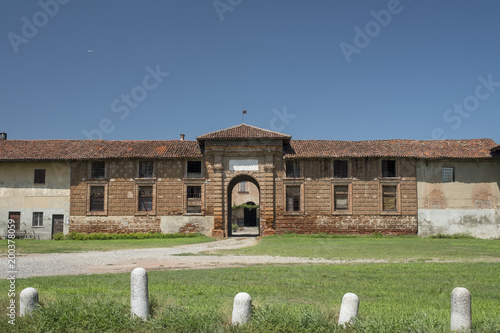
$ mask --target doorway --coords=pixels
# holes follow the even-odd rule
[[[9,220],[14,220],[15,224],[15,228],[16,234],[20,229],[20,219],[21,213],[19,212],[9,212]]]
[[[260,188],[258,183],[253,177],[246,175],[239,175],[232,179],[229,183],[227,190],[227,202],[228,206],[227,213],[227,235],[230,237],[254,237],[260,235],[260,211],[259,207],[260,199]]]
[[[53,216],[52,214],[52,236],[53,236],[58,233],[62,233],[64,228],[64,215],[58,215],[54,214]]]

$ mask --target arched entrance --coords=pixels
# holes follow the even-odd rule
[[[257,181],[252,177],[248,175],[238,175],[231,180],[228,185],[227,190],[227,235],[230,237],[237,237],[260,236],[260,187]]]

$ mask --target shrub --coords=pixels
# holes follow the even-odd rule
[[[199,237],[201,234],[188,233],[190,234],[178,233],[164,234],[160,232],[155,232],[145,233],[141,232],[124,234],[118,234],[96,233],[84,234],[73,231],[68,234],[64,235],[61,233],[54,235],[53,240],[102,240],[127,239],[141,239],[162,238],[166,238],[170,239],[177,238],[188,238]]]
[[[439,234],[432,235],[427,238],[446,239],[474,239],[476,238],[468,234],[462,233],[458,233],[450,235],[437,233]]]

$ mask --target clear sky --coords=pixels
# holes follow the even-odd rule
[[[242,123],[242,110],[246,110],[245,123],[289,134],[295,139],[365,140],[380,139],[450,139],[491,138],[500,144],[500,2],[496,0],[471,1],[459,0],[335,0],[176,0],[42,0],[38,1],[19,0],[0,2],[0,107],[1,113],[0,132],[8,132],[8,139],[70,139],[103,138],[107,140],[159,140],[178,139],[181,132],[191,141],[199,135]]]

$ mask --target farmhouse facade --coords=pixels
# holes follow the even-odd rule
[[[43,238],[51,238],[53,215],[63,216],[63,231],[120,233],[137,232],[198,232],[215,237],[232,236],[232,225],[256,226],[260,235],[290,232],[361,234],[377,232],[388,234],[403,234],[466,233],[485,238],[500,237],[500,147],[491,139],[422,141],[414,140],[335,141],[331,140],[294,140],[288,135],[243,124],[196,137],[195,141],[183,140],[151,141],[59,140],[0,140],[0,191],[2,199],[0,228],[6,229],[6,224],[12,213],[19,213],[19,230],[33,230]],[[232,210],[242,207],[256,207],[252,215],[245,216]],[[35,170],[44,170],[45,179],[43,184],[36,183],[41,171]],[[43,222],[39,224],[39,214],[43,213]]]

